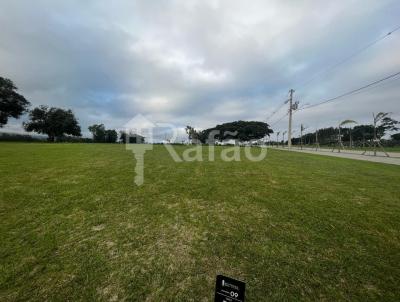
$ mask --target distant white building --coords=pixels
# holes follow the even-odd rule
[[[141,114],[138,114],[133,118],[126,123],[121,129],[126,133],[126,143],[133,144],[141,144],[145,143],[145,137],[151,143],[153,139],[153,130],[156,126],[155,124]]]
[[[145,137],[142,136],[134,133],[128,133],[127,136],[127,143],[134,144],[141,144],[145,143]]]
[[[227,139],[225,140],[219,141],[215,141],[215,145],[222,145],[220,146],[229,145],[237,145],[239,144],[237,140],[233,139]]]
[[[264,139],[255,140],[245,141],[241,141],[233,139],[226,139],[228,140],[216,141],[215,140],[215,145],[222,145],[220,146],[229,145],[248,146],[253,146],[264,145],[265,143]]]

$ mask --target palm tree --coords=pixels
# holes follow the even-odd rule
[[[342,142],[341,129],[342,126],[353,123],[357,123],[357,122],[353,120],[348,119],[341,122],[338,127],[339,132],[338,137],[338,152],[340,153],[342,148],[343,150],[344,148],[344,146]],[[335,147],[332,149],[332,153],[334,151]]]
[[[380,138],[377,137],[377,124],[386,118],[391,114],[389,113],[379,112],[379,113],[375,115],[373,112],[374,130],[373,136],[374,134],[373,142],[374,152],[374,156],[376,156],[377,148],[376,148],[377,146],[381,147],[386,156],[389,157],[388,153],[384,150],[380,142]]]

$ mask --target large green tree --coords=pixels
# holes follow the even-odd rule
[[[30,111],[29,116],[29,122],[24,123],[25,130],[30,132],[34,131],[38,133],[49,135],[48,136],[49,141],[55,141],[65,135],[81,136],[81,129],[76,118],[71,110],[66,110],[59,108],[51,107],[51,108],[42,105]]]
[[[216,133],[215,138],[219,140],[228,139],[237,139],[241,141],[247,141],[251,140],[260,139],[266,136],[269,136],[273,131],[267,123],[256,121],[234,121],[236,122],[225,123],[212,128],[207,129],[202,131],[198,134],[199,138],[202,142],[206,142],[211,132]]]
[[[16,92],[17,88],[11,80],[6,78],[0,77],[0,128],[7,124],[9,118],[11,117],[16,118],[20,117],[23,113],[27,112],[30,102],[26,100],[23,96]]]
[[[106,130],[104,124],[95,124],[90,126],[89,125],[88,130],[92,133],[93,137],[93,141],[96,142],[105,142],[106,136]]]
[[[114,143],[116,142],[118,138],[118,134],[114,129],[110,129],[106,130],[104,124],[95,124],[90,126],[89,125],[88,129],[92,134],[93,138],[93,141],[99,143]]]
[[[116,130],[112,129],[108,130],[106,130],[105,135],[105,142],[108,143],[116,143],[118,138],[118,134]]]

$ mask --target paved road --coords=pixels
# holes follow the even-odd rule
[[[335,149],[335,152],[331,152],[331,149],[320,149],[316,152],[315,149],[307,148],[300,149],[295,147],[292,147],[291,151],[298,152],[313,154],[323,155],[337,157],[375,162],[384,163],[389,164],[400,165],[400,153],[390,152],[388,153],[390,157],[386,157],[383,152],[377,152],[377,156],[373,156],[373,152],[369,152],[365,155],[360,154],[364,151],[345,150],[339,153]],[[290,151],[286,148],[273,148],[276,149]]]

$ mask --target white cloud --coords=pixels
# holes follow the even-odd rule
[[[296,88],[296,99],[311,103],[331,97],[400,69],[398,52],[400,36],[398,32],[342,66],[320,77],[305,87],[296,87],[312,75],[352,53],[398,25],[400,6],[396,0],[368,1],[361,0],[323,1],[255,0],[251,1],[231,0],[112,1],[60,1],[40,0],[33,5],[28,1],[3,0],[0,6],[0,25],[2,32],[0,43],[0,74],[14,80],[26,97],[35,105],[43,104],[73,108],[85,130],[90,123],[105,123],[107,127],[119,127],[123,122],[139,113],[148,115],[157,120],[204,128],[233,119],[264,119],[284,100],[289,89]],[[367,120],[373,110],[398,112],[399,85],[388,85],[347,99],[337,105],[327,105],[297,114],[294,121],[324,126],[349,117]],[[286,112],[283,108],[272,121],[276,120]],[[282,128],[287,125],[284,120],[276,125]]]

